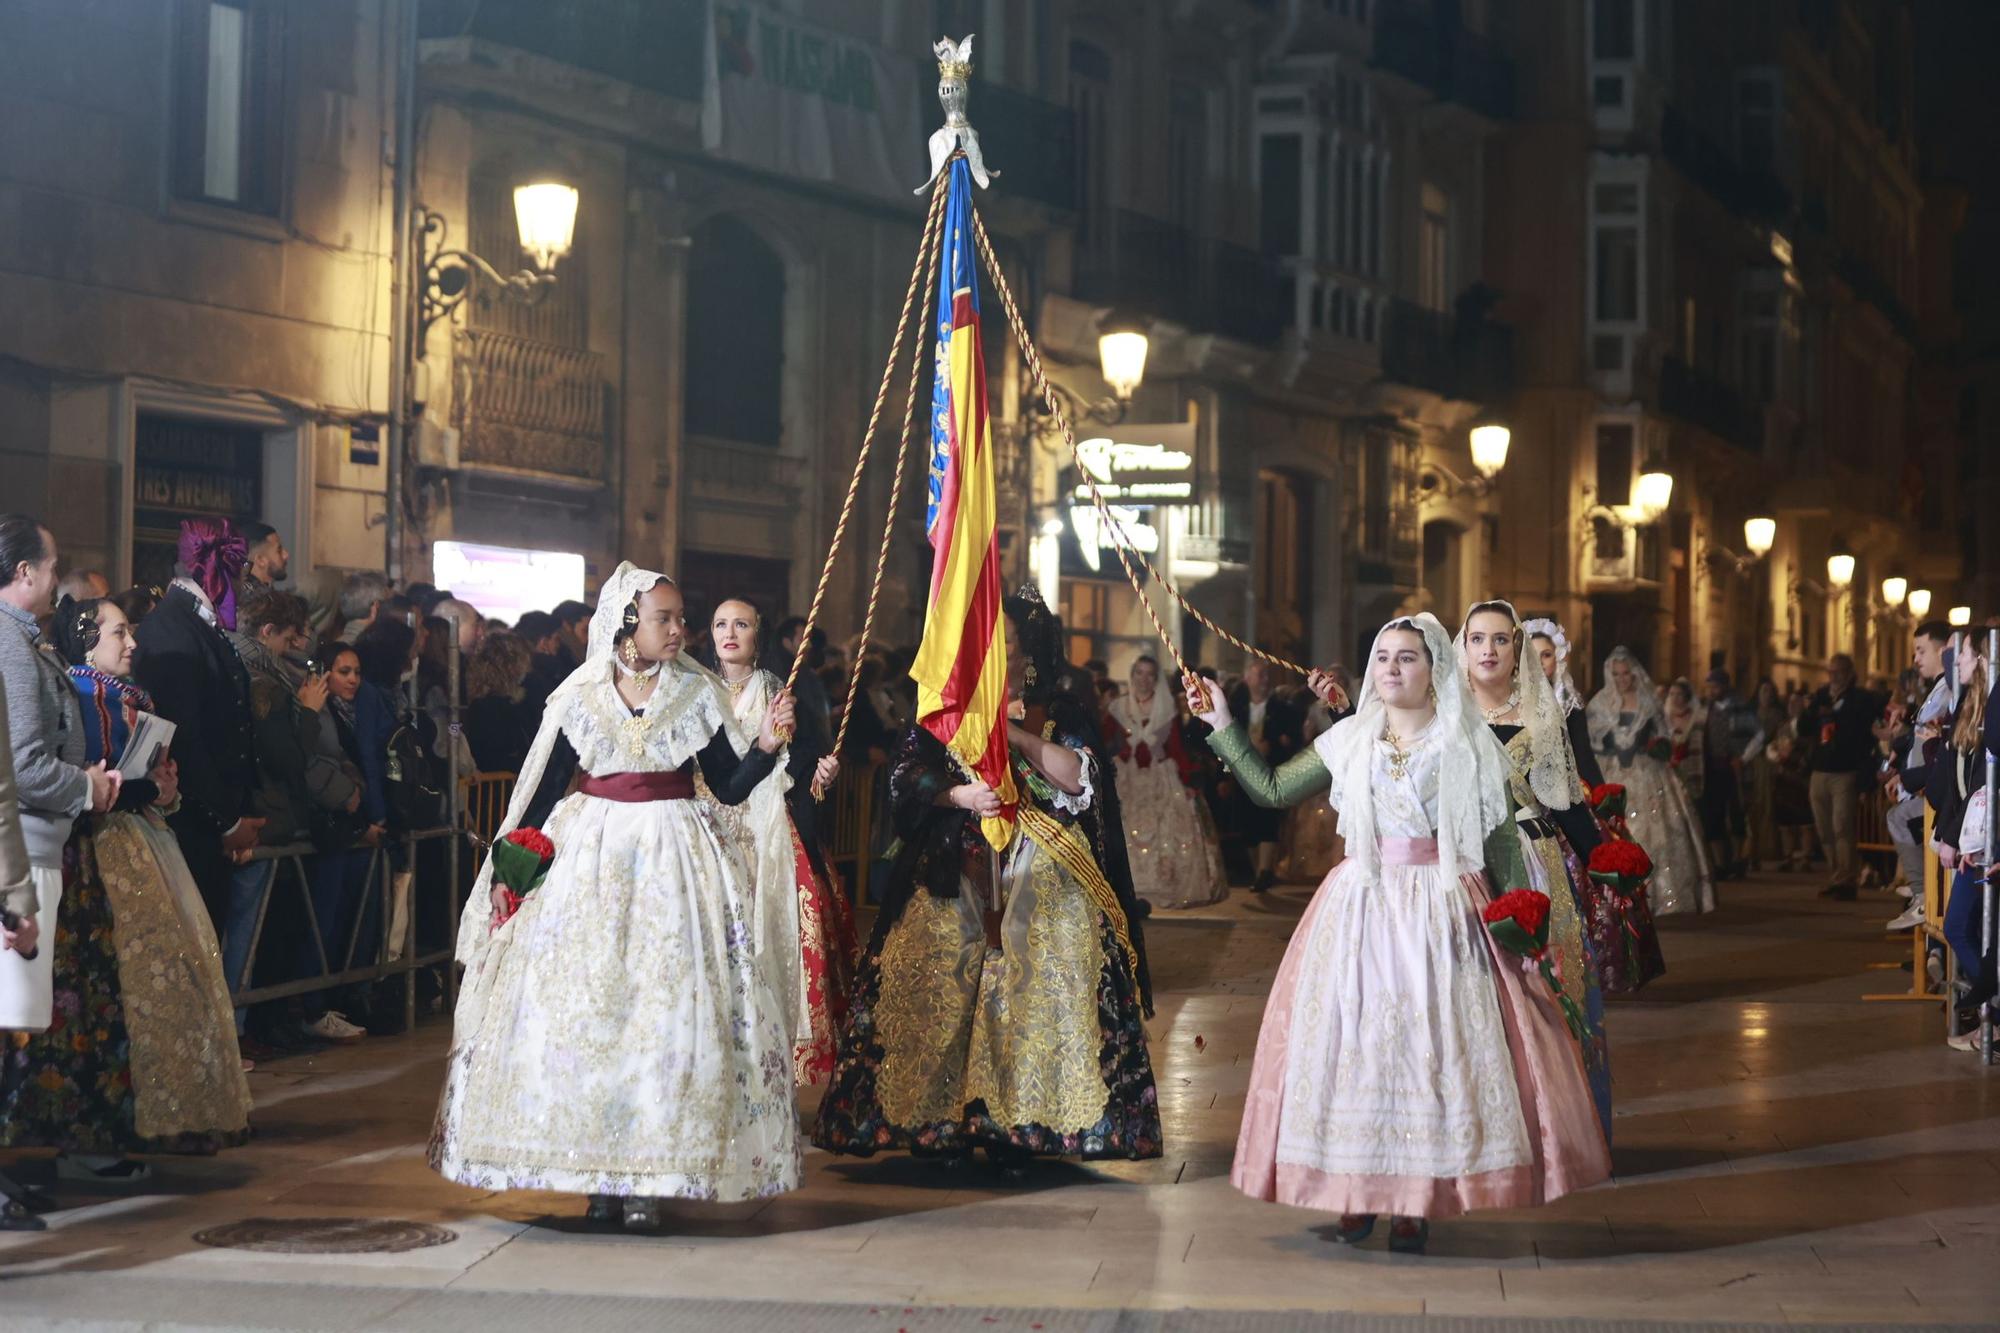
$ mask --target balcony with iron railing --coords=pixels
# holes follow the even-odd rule
[[[1382,4],[1376,17],[1371,65],[1428,90],[1441,101],[1460,105],[1490,120],[1508,120],[1516,114],[1515,65],[1486,38],[1457,20],[1426,11],[1428,6],[1394,7]]]
[[[1514,388],[1513,328],[1486,318],[1436,311],[1399,298],[1387,304],[1381,326],[1381,366],[1385,378],[1466,402],[1487,403],[1506,398]]]
[[[419,34],[422,39],[471,38],[527,52],[668,97],[697,102],[702,96],[707,6],[700,0],[420,0]]]
[[[1178,224],[1129,210],[1118,211],[1109,246],[1078,253],[1074,295],[1083,301],[1129,308],[1177,322],[1197,331],[1213,331],[1249,343],[1272,343],[1293,321],[1293,281],[1271,260],[1255,251],[1202,235]]]
[[[462,465],[528,471],[577,481],[602,482],[607,478],[609,395],[606,358],[600,353],[491,330],[461,327],[454,333],[452,423],[460,432],[459,457]]]
[[[1747,395],[1717,377],[1675,356],[1662,359],[1659,381],[1659,401],[1662,411],[1690,422],[1722,440],[1755,454],[1764,451],[1765,422],[1763,413]]]

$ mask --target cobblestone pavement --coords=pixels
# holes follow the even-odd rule
[[[0,1325],[25,1326],[67,1316],[79,1326],[547,1327],[553,1313],[595,1311],[609,1326],[806,1327],[798,1305],[764,1307],[726,1302],[808,1302],[826,1307],[812,1327],[1110,1327],[1048,1310],[1199,1310],[1232,1327],[1307,1327],[1238,1316],[1284,1310],[1541,1319],[1993,1324],[2000,1304],[2000,1082],[1973,1057],[1946,1049],[1935,1007],[1860,1000],[1908,984],[1880,927],[1896,900],[1822,903],[1803,877],[1768,877],[1726,887],[1719,916],[1664,923],[1670,974],[1609,1016],[1617,1097],[1616,1183],[1532,1212],[1485,1214],[1438,1227],[1425,1259],[1335,1246],[1326,1216],[1248,1201],[1226,1181],[1263,998],[1308,889],[1285,888],[1148,924],[1161,1003],[1151,1030],[1169,1152],[1158,1162],[1087,1167],[1045,1163],[1021,1186],[896,1158],[854,1163],[812,1153],[801,1191],[757,1204],[675,1207],[663,1235],[596,1234],[582,1223],[580,1198],[472,1191],[439,1180],[422,1162],[448,1032],[442,1024],[257,1071],[256,1141],[212,1160],[162,1159],[145,1194],[63,1192],[52,1232],[0,1238]],[[304,1254],[209,1248],[194,1233],[253,1218],[435,1223],[450,1238],[385,1253]],[[46,1174],[46,1161],[25,1157],[24,1175]]]

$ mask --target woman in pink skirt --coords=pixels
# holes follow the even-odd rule
[[[1216,690],[1191,701],[1215,732],[1209,742],[1254,801],[1278,809],[1323,792],[1338,812],[1348,857],[1323,882],[1292,937],[1265,1012],[1231,1181],[1249,1196],[1341,1214],[1337,1239],[1357,1244],[1389,1213],[1391,1249],[1421,1253],[1432,1221],[1470,1210],[1537,1205],[1610,1177],[1609,1153],[1592,1104],[1581,1056],[1545,983],[1492,941],[1480,914],[1490,897],[1527,883],[1507,792],[1508,759],[1471,705],[1449,634],[1434,616],[1390,621],[1376,637],[1357,711],[1275,772],[1262,760]]]

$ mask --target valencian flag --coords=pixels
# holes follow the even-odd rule
[[[952,159],[940,259],[927,528],[934,555],[926,623],[912,674],[918,686],[918,720],[1003,801],[1003,816],[982,821],[990,845],[1001,849],[1011,840],[1016,802],[1006,735],[1006,671],[997,526],[997,500],[981,335],[976,253],[972,224],[970,171],[964,157]]]

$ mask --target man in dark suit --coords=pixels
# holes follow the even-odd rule
[[[180,770],[182,807],[169,821],[219,937],[228,934],[233,881],[242,859],[257,846],[262,824],[251,803],[257,783],[249,678],[224,632],[235,625],[235,587],[244,559],[244,542],[227,520],[196,519],[183,523],[179,554],[185,575],[175,579],[158,607],[136,629],[135,677],[153,698],[158,714],[177,726],[172,749]],[[230,977],[233,989],[242,979]]]
[[[1274,768],[1296,755],[1303,745],[1303,713],[1273,693],[1271,667],[1261,659],[1252,658],[1230,700],[1233,715],[1242,719],[1259,754]],[[1239,786],[1233,818],[1251,850],[1254,876],[1251,892],[1262,893],[1276,883],[1276,869],[1284,811],[1262,809],[1241,795]]]

